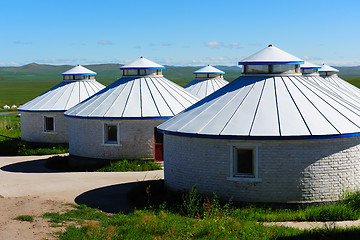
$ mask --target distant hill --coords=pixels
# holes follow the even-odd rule
[[[49,81],[60,82],[62,78],[61,74],[74,66],[68,65],[52,65],[31,63],[26,65],[17,67],[0,67],[0,81]],[[107,64],[101,64],[83,65],[86,67],[98,73],[96,79],[106,85],[108,85],[121,77],[122,74],[119,68],[124,65],[120,64],[111,63]],[[204,66],[199,66],[191,67],[167,66],[163,71],[165,77],[181,85],[184,85],[194,79],[193,72]],[[225,80],[231,81],[238,77],[241,73],[241,69],[237,66],[214,66],[219,69],[225,71]],[[360,66],[346,67],[335,67],[340,70],[340,77],[356,77],[360,76]]]
[[[26,65],[17,67],[0,67],[0,81],[39,81],[43,80],[50,81],[61,81],[62,77],[61,74],[74,66],[68,65],[52,65],[31,63]],[[97,72],[96,79],[106,85],[110,84],[121,77],[122,73],[120,70],[121,64],[108,63],[110,64],[101,64],[85,65],[83,66]],[[165,77],[181,85],[184,85],[194,79],[193,72],[204,66],[192,67],[187,67],[167,66],[163,71]],[[218,68],[226,72],[225,79],[232,81],[240,75],[241,69],[236,66],[215,66]]]

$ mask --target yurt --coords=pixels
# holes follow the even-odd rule
[[[23,140],[33,142],[60,143],[68,143],[68,123],[64,116],[64,112],[82,101],[86,99],[105,87],[105,86],[96,81],[95,77],[96,73],[80,65],[79,65],[63,73],[63,81],[59,84],[41,95],[22,105],[18,109],[21,113],[21,136]]]
[[[359,189],[360,183],[360,107],[354,103],[346,101],[323,88],[309,82],[301,76],[300,67],[302,60],[270,44],[264,49],[242,60],[238,65],[243,65],[243,72],[241,76],[213,94],[206,97],[169,120],[158,126],[159,131],[164,134],[164,181],[171,189],[188,190],[196,186],[199,192],[207,194],[217,193],[221,198],[231,198],[235,201],[266,202],[317,202],[337,200],[345,191]]]
[[[339,70],[330,66],[323,64],[319,70],[319,74],[326,80],[350,93],[360,97],[360,89],[353,85],[338,77]]]
[[[101,164],[101,161],[112,159],[141,159],[154,157],[154,128],[161,123],[198,101],[198,99],[176,84],[165,78],[162,74],[164,67],[143,57],[127,65],[121,67],[124,76],[93,96],[80,104],[67,111],[65,115],[69,120],[69,151],[75,165],[92,164]]]
[[[3,109],[9,109],[11,108],[7,105],[5,105],[4,104]]]
[[[196,96],[200,99],[201,99],[207,96],[216,91],[227,84],[229,83],[225,80],[224,79],[224,74],[226,73],[212,66],[208,65],[208,66],[202,68],[194,72],[195,78],[195,79],[184,86],[184,88],[192,94]]]
[[[17,106],[15,104],[11,106],[11,109],[17,109]]]

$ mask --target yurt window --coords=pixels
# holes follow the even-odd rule
[[[231,174],[228,180],[241,181],[257,181],[261,182],[261,180],[258,176],[258,165],[257,161],[258,145],[239,144],[241,145],[232,145],[231,147],[230,170]]]
[[[119,143],[118,138],[119,135],[118,126],[117,124],[105,124],[104,127],[104,143],[107,144],[117,144]]]
[[[44,118],[44,132],[54,132],[55,130],[55,123],[54,119],[55,121],[54,117],[50,117],[46,116]]]

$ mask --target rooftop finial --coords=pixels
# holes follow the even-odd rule
[[[274,45],[270,44],[269,43],[268,47],[272,47]]]

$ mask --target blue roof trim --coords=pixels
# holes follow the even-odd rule
[[[174,116],[162,117],[90,117],[78,116],[74,116],[66,114],[63,114],[67,117],[71,118],[86,119],[103,120],[149,120],[164,119],[166,120],[171,118]]]
[[[339,72],[339,70],[334,70],[330,71],[324,70],[319,70],[319,72]]]
[[[300,66],[301,69],[319,69],[322,67],[302,67]]]
[[[64,76],[68,76],[71,75],[69,76],[74,75],[97,75],[97,73],[81,73],[83,74],[79,73],[77,74],[61,74]]]
[[[193,74],[225,74],[225,72],[193,72]]]
[[[18,111],[25,112],[40,112],[38,113],[45,112],[43,113],[48,112],[65,112],[68,110],[23,110],[18,108]]]
[[[219,139],[240,140],[297,140],[318,139],[326,139],[341,138],[356,137],[360,136],[360,132],[356,133],[343,134],[333,135],[321,135],[299,136],[243,136],[221,135],[207,135],[201,134],[187,133],[173,132],[165,130],[159,129],[158,128],[158,132],[165,134],[178,136],[191,137],[198,138]]]
[[[120,67],[120,70],[131,69],[165,69],[165,67]]]
[[[238,65],[289,65],[304,64],[304,61],[294,61],[280,62],[282,61],[276,62],[268,62],[262,61],[260,62],[238,62]]]

